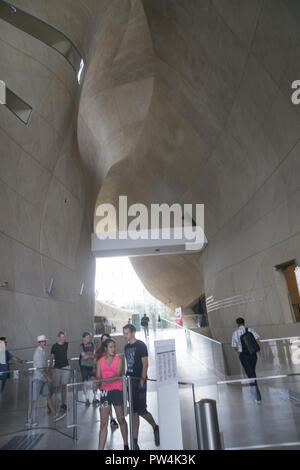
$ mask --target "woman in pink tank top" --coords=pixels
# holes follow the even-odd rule
[[[102,343],[99,354],[100,358],[97,362],[97,379],[116,379],[101,382],[100,391],[100,422],[99,445],[99,450],[104,450],[107,438],[107,433],[108,423],[112,405],[113,405],[116,413],[117,419],[119,423],[124,443],[124,450],[129,450],[128,443],[128,430],[127,423],[124,417],[123,398],[123,384],[122,379],[117,378],[122,376],[123,372],[123,359],[116,354],[116,344],[111,338]]]

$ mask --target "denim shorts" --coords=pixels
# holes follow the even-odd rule
[[[50,394],[49,386],[47,381],[35,380],[33,380],[32,387],[32,401],[37,401],[40,394],[43,396],[46,396]]]

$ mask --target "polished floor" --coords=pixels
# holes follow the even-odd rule
[[[208,368],[204,366],[203,361],[197,356],[195,344],[191,345],[185,336],[184,330],[174,329],[150,331],[150,336],[147,341],[149,352],[149,379],[155,379],[156,373],[154,354],[154,339],[175,338],[176,344],[180,402],[184,446],[184,450],[197,450],[197,438],[193,402],[193,391],[197,401],[203,398],[214,398],[217,402],[219,424],[225,449],[256,448],[285,449],[283,448],[300,449],[300,380],[299,376],[270,378],[259,382],[262,398],[260,405],[255,402],[250,392],[250,386],[239,383],[225,383]],[[36,417],[39,424],[38,428],[28,431],[25,426],[27,406],[26,388],[26,379],[19,378],[18,380],[12,379],[0,399],[1,418],[0,423],[0,449],[10,445],[30,447],[36,450],[66,450],[70,449],[85,450],[96,450],[98,445],[99,425],[99,409],[92,406],[87,407],[82,401],[82,396],[79,391],[77,406],[77,441],[72,439],[75,419],[70,405],[68,416],[55,424],[49,416],[43,399],[40,398],[36,412]],[[141,450],[154,450],[160,448],[155,447],[152,429],[148,423],[141,419],[139,442]],[[122,437],[119,429],[113,431],[109,429],[106,450],[123,449]],[[156,389],[155,382],[150,382],[148,389],[148,408],[158,422],[157,410]],[[138,337],[145,340],[141,332]],[[72,398],[70,390],[69,397],[70,404]],[[209,341],[206,347],[211,348]]]

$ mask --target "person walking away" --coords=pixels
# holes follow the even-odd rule
[[[148,325],[150,320],[148,316],[145,313],[141,320],[141,326],[144,328],[145,338],[147,341],[147,337],[149,336],[149,329]]]
[[[67,408],[66,401],[67,385],[70,380],[70,373],[69,362],[67,357],[68,349],[68,343],[65,336],[64,332],[60,331],[57,336],[59,340],[52,346],[50,354],[50,368],[51,374],[53,381],[53,386],[51,386],[50,394],[51,399],[55,391],[61,390],[61,404],[60,408],[63,413],[66,413]]]
[[[96,368],[97,364],[97,363],[103,353],[102,350],[102,345],[106,340],[111,339],[111,337],[109,333],[104,333],[101,337],[101,342],[99,347],[98,347],[94,357],[94,364]],[[117,429],[119,426],[115,418],[113,418],[113,411],[111,406],[110,413],[110,425],[112,429]]]
[[[82,342],[80,346],[79,357],[79,363],[83,382],[88,382],[90,379],[93,380],[96,378],[96,373],[94,367],[94,360],[95,346],[91,338],[91,334],[88,332],[84,332],[82,336]],[[84,389],[83,390],[85,402],[88,407],[90,405],[90,401],[87,395],[87,389],[89,388],[84,385]],[[93,404],[97,405],[96,387],[93,385],[93,396],[94,394]]]
[[[232,345],[233,349],[239,353],[239,359],[245,371],[248,378],[256,378],[256,371],[255,371],[257,360],[257,355],[262,356],[260,348],[260,338],[258,334],[253,330],[245,327],[245,320],[241,317],[236,319],[236,324],[238,325],[238,329],[233,333],[232,340]],[[261,394],[258,386],[257,381],[253,381],[250,385],[251,386],[250,390],[257,404],[261,404]]]
[[[100,422],[99,445],[99,450],[104,450],[107,438],[107,431],[109,418],[112,406],[114,406],[115,411],[123,439],[124,445],[124,450],[129,450],[128,443],[128,429],[124,414],[123,391],[123,384],[122,379],[117,379],[115,380],[102,382],[100,388]],[[121,377],[123,373],[123,361],[121,357],[116,354],[116,343],[111,339],[107,339],[101,344],[100,357],[97,363],[97,380],[106,379],[113,379],[117,377]]]
[[[12,354],[6,349],[8,344],[7,339],[6,337],[0,337],[0,341],[4,342],[5,348],[5,360],[4,364],[0,363],[0,394],[4,392],[5,385],[8,378],[10,378],[9,369],[9,362],[12,360],[18,363],[23,364],[27,362],[28,361],[23,360]]]
[[[34,372],[33,377],[31,393],[31,398],[28,409],[26,426],[30,427],[37,426],[38,424],[35,419],[32,418],[32,411],[35,406],[40,394],[45,397],[50,410],[55,422],[59,421],[64,416],[60,414],[56,414],[50,394],[49,384],[51,385],[53,381],[49,372],[48,367],[45,349],[46,345],[47,339],[45,335],[41,335],[37,337],[37,341],[38,345],[34,352],[33,361]]]
[[[155,445],[159,446],[160,442],[159,435],[159,427],[156,423],[151,413],[147,409],[147,382],[148,360],[148,351],[146,345],[135,337],[136,329],[133,324],[128,324],[123,327],[123,336],[128,343],[125,347],[125,356],[127,364],[127,370],[126,375],[136,379],[131,379],[132,387],[133,436],[134,446],[134,450],[139,450],[138,439],[140,419],[139,418],[140,416],[146,420],[153,428]]]

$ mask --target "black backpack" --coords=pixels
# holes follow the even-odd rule
[[[251,332],[248,331],[248,328],[246,328],[246,331],[240,338],[242,346],[242,351],[243,353],[252,355],[260,351],[260,348],[254,336]]]

